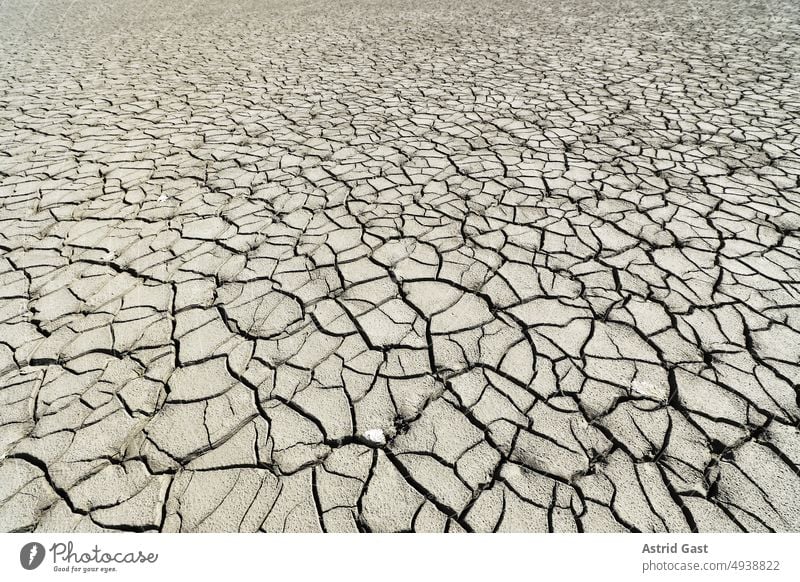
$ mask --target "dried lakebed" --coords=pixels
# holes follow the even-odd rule
[[[69,2],[8,0],[0,5],[0,530],[8,531],[800,531],[800,363],[800,5],[787,1],[352,1]]]

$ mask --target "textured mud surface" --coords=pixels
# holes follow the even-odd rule
[[[4,531],[625,531],[800,530],[798,387],[800,380],[800,18],[796,2],[684,1],[390,2],[181,2],[8,0],[0,6],[0,526]]]

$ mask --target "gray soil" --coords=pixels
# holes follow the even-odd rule
[[[6,531],[800,531],[800,187],[800,4],[790,0],[292,1],[6,0],[0,4],[0,529]]]

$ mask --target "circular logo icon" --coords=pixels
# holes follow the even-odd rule
[[[33,570],[40,566],[45,557],[45,549],[43,545],[37,542],[30,542],[23,546],[20,552],[20,562],[23,568],[27,570]]]

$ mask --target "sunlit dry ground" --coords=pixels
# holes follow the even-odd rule
[[[319,531],[725,531],[800,530],[800,446],[798,396],[800,377],[800,4],[792,1],[298,1],[223,0],[184,2],[5,0],[0,15],[0,530]]]

